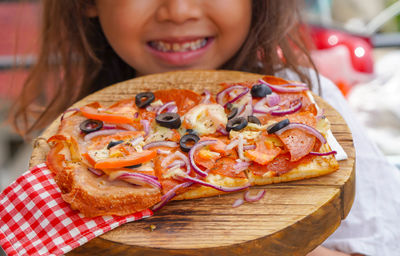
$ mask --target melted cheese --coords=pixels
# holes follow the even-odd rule
[[[223,107],[218,104],[201,104],[188,111],[183,117],[186,123],[189,127],[188,128],[194,129],[199,135],[212,134],[216,132],[219,127],[225,127],[227,123],[227,117]]]

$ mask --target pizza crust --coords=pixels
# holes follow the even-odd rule
[[[161,200],[161,194],[159,190],[152,188],[148,188],[140,186],[135,186],[122,181],[110,181],[105,175],[98,177],[90,172],[82,163],[69,163],[63,172],[57,173],[55,179],[62,192],[62,198],[71,205],[72,209],[78,210],[87,217],[93,217],[101,215],[125,215],[143,210],[152,206]]]

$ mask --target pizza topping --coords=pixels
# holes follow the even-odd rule
[[[267,85],[260,83],[261,84],[256,84],[252,86],[251,91],[251,95],[256,98],[261,98],[265,97],[273,92],[272,91]]]
[[[271,134],[275,133],[289,125],[290,123],[289,119],[285,119],[272,125],[267,128],[267,132],[270,134]]]
[[[135,98],[135,102],[136,106],[140,108],[144,108],[150,105],[150,103],[154,101],[155,97],[154,93],[150,92],[143,92],[138,94],[137,94]]]
[[[91,167],[87,167],[88,170],[92,173],[99,177],[105,174],[104,173],[104,172],[98,169],[93,168]]]
[[[253,123],[259,125],[261,125],[261,123],[259,119],[255,116],[249,116],[248,115],[247,120],[249,123]]]
[[[115,146],[124,142],[123,140],[119,140],[117,141],[109,141],[111,142],[107,145],[107,149],[109,149]]]
[[[238,207],[244,203],[244,202],[243,198],[240,198],[236,199],[234,203],[232,205],[233,209],[234,208]]]
[[[239,131],[243,129],[247,126],[248,122],[246,118],[244,117],[237,117],[233,119],[232,119],[227,122],[226,129],[229,133],[231,130],[235,131]]]
[[[216,99],[217,103],[221,105],[225,108],[230,103],[231,103],[235,102],[241,98],[249,92],[249,88],[241,85],[236,85],[227,88],[223,90],[216,95]],[[225,99],[228,98],[228,100]]]
[[[275,132],[278,135],[280,135],[287,130],[294,129],[299,129],[305,132],[314,136],[323,144],[327,143],[325,138],[319,131],[312,127],[308,125],[299,123],[291,123],[289,124]],[[285,120],[287,120],[286,118]]]
[[[198,134],[200,136],[208,134],[212,134],[223,127],[225,127],[228,120],[224,109],[221,105],[217,104],[201,104],[191,109],[184,115],[183,119],[184,127],[188,129],[194,129]]]
[[[125,181],[132,184],[137,185],[155,187],[153,188],[161,189],[161,185],[160,183],[155,176],[134,172],[136,173],[131,172],[127,172],[121,171],[123,172],[118,172],[118,175],[114,176],[114,179],[124,180]]]
[[[78,108],[72,108],[65,110],[62,114],[60,120],[60,122],[62,122],[66,113],[73,112],[78,112],[81,110]]]
[[[327,152],[312,152],[308,153],[311,155],[322,156],[334,155],[337,154],[337,151],[331,151]]]
[[[136,169],[142,166],[142,164],[135,164],[137,165],[133,165],[124,167],[125,168],[132,169]]]
[[[276,116],[281,116],[289,114],[292,114],[298,111],[302,108],[302,103],[301,99],[296,99],[296,100],[291,102],[290,105],[291,106],[287,109],[282,109],[272,110],[270,113],[271,115]]]
[[[169,102],[163,105],[157,110],[156,114],[158,115],[164,112],[164,111],[172,113],[176,113],[178,112],[178,108],[175,102],[174,101],[170,101],[172,102]]]
[[[159,210],[168,202],[174,197],[176,196],[176,192],[181,189],[186,188],[192,185],[194,183],[192,182],[186,182],[179,184],[174,187],[162,196],[160,202],[153,206],[152,211],[157,211]]]
[[[172,141],[154,141],[149,143],[144,146],[143,145],[143,149],[147,150],[148,149],[156,147],[165,147],[174,148],[178,147],[178,144],[176,142]]]
[[[199,136],[198,136],[194,134],[186,134],[180,139],[179,143],[181,150],[185,152],[189,152],[190,150],[193,146],[195,144],[200,140]],[[188,143],[189,141],[190,143],[190,144]]]
[[[251,195],[249,190],[244,193],[244,200],[248,202],[256,202],[262,199],[266,193],[266,190],[264,189],[262,190],[260,190],[257,194],[253,196]]]
[[[269,94],[267,97],[265,97],[260,100],[255,104],[253,109],[254,113],[264,114],[268,114],[272,111],[281,109],[280,108],[280,106],[278,105],[269,105],[268,101],[269,97],[268,99]],[[266,106],[267,103],[269,106]]]
[[[134,107],[128,106],[123,106],[118,107],[116,106],[106,109],[89,105],[80,108],[81,113],[87,118],[98,120],[105,122],[116,124],[134,123],[137,118],[135,115],[137,112]]]
[[[234,192],[242,190],[247,188],[250,187],[250,184],[248,183],[244,185],[240,186],[229,187],[218,185],[196,178],[192,177],[188,175],[183,176],[185,177],[181,177],[183,180],[188,181],[205,186],[210,187],[223,192]]]
[[[103,122],[99,120],[89,119],[88,119],[84,121],[79,125],[81,131],[87,134],[93,132],[100,130],[103,126]]]
[[[272,91],[284,93],[293,92],[298,92],[307,91],[308,89],[306,85],[305,84],[291,83],[277,85],[273,85],[269,83],[264,80],[265,78],[261,79],[259,79],[259,82],[264,84],[268,86]]]
[[[164,127],[174,129],[178,129],[181,125],[181,120],[179,114],[170,112],[166,112],[156,116],[156,122],[160,125]]]
[[[131,152],[129,155],[122,157],[107,158],[96,161],[95,166],[93,166],[97,169],[113,169],[128,166],[134,165],[150,161],[151,160],[156,157],[157,154],[156,151],[148,150],[144,150],[141,152]]]
[[[194,158],[195,153],[200,149],[205,146],[217,143],[219,141],[215,140],[203,140],[205,141],[200,141],[195,144],[190,150],[189,152],[189,156],[190,164],[194,171],[201,176],[204,177],[208,175],[208,173],[200,169],[196,164]]]
[[[229,112],[227,116],[228,120],[229,120],[235,117],[238,113],[238,108],[236,107],[232,107],[232,105],[231,105],[226,108],[230,111]]]

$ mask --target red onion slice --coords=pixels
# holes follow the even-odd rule
[[[297,83],[292,85],[296,85],[296,87],[289,87],[290,84],[284,85],[273,85],[267,82],[262,79],[259,79],[259,82],[265,84],[271,88],[271,90],[275,91],[276,92],[286,93],[293,92],[298,92],[307,91],[308,89],[307,87],[301,86],[297,86]]]
[[[266,190],[264,189],[260,191],[255,195],[254,196],[250,195],[250,191],[246,191],[244,194],[244,200],[248,202],[256,202],[263,198],[266,192]]]
[[[236,200],[235,201],[232,205],[233,209],[234,208],[238,207],[244,203],[244,202],[243,198],[239,198]]]
[[[144,137],[145,135],[145,137],[149,134],[150,130],[150,125],[149,121],[145,119],[141,119],[140,122],[143,127],[143,129],[145,133]]]
[[[266,101],[268,105],[268,106],[272,107],[279,104],[280,102],[280,96],[274,92],[266,96]]]
[[[281,110],[272,110],[270,113],[271,115],[276,116],[280,116],[290,114],[292,114],[300,110],[302,106],[302,102],[299,98],[299,100],[294,101],[290,108]]]
[[[179,146],[178,143],[171,141],[154,141],[156,142],[151,142],[143,146],[143,149],[147,150],[151,148],[158,147],[166,147],[175,148]]]
[[[236,85],[225,89],[221,91],[216,95],[216,99],[217,103],[221,105],[225,108],[228,105],[226,104],[232,103],[239,99],[249,92],[249,88],[240,85]],[[230,92],[237,89],[242,90],[244,90],[232,99],[227,101],[228,102],[224,102],[225,95]]]
[[[87,167],[88,170],[97,176],[101,176],[105,173],[101,170],[90,167]]]
[[[176,191],[181,188],[185,188],[190,186],[194,183],[192,182],[184,182],[174,187],[161,197],[161,201],[155,205],[153,206],[152,210],[155,211],[159,210],[168,202],[174,197],[176,196]]]
[[[68,109],[64,111],[61,117],[60,121],[63,121],[65,114],[69,112],[80,112],[80,109],[78,108],[70,108],[72,109]]]
[[[290,123],[290,124],[276,132],[275,133],[275,134],[280,135],[285,131],[291,129],[300,129],[310,134],[315,136],[322,144],[325,144],[327,142],[323,135],[317,130],[314,128],[310,126],[304,124],[298,123]]]
[[[239,117],[243,117],[247,118],[247,116],[249,116],[253,115],[253,109],[252,105],[251,100],[245,104],[244,109],[242,113],[238,112],[239,113],[241,113],[237,116]]]
[[[110,129],[108,130],[101,130],[94,132],[88,134],[84,136],[84,140],[87,141],[89,141],[96,137],[106,135],[112,135],[121,132],[126,132],[126,130],[116,129]]]
[[[158,180],[154,178],[156,176],[152,176],[140,173],[124,172],[124,173],[116,177],[115,179],[118,179],[123,180],[129,183],[131,183],[137,185],[149,185],[155,188],[160,189],[161,189],[161,185],[159,181],[158,183]]]
[[[190,161],[188,157],[186,155],[179,151],[177,151],[176,150],[175,155],[178,157],[185,163],[186,169],[186,174],[190,174],[191,168]]]
[[[265,106],[266,102],[267,104],[268,99],[269,98],[265,97],[264,98],[257,102],[254,106],[253,112],[255,113],[268,114],[272,111],[281,109],[279,105],[277,105],[270,107]]]
[[[196,173],[203,177],[207,176],[208,174],[200,169],[196,164],[194,160],[194,155],[196,151],[202,147],[212,144],[218,143],[217,142],[217,140],[203,140],[205,141],[200,141],[198,142],[190,149],[189,154],[189,159],[191,167],[193,168]]]
[[[172,151],[168,150],[157,149],[157,153],[160,154],[170,154],[171,152]]]
[[[115,129],[118,127],[114,124],[103,124],[103,129],[107,130],[108,129]]]
[[[209,91],[208,90],[204,90],[203,94],[201,94],[205,96],[204,97],[200,103],[201,104],[208,104],[210,103],[210,99],[211,95]]]
[[[233,168],[234,168],[234,172],[237,174],[245,170],[250,166],[250,162],[239,162],[235,164]]]
[[[129,131],[136,131],[136,127],[135,129],[132,125],[126,124],[118,124],[118,127],[125,129]]]
[[[194,177],[188,176],[184,176],[186,177],[182,177],[183,180],[188,181],[205,186],[210,187],[217,190],[224,192],[234,192],[242,190],[247,188],[250,187],[250,183],[246,184],[242,186],[234,187],[228,187],[212,184]]]
[[[182,160],[176,160],[174,161],[165,168],[169,169],[178,167],[182,167],[185,166],[185,162]]]
[[[176,103],[173,101],[169,102],[168,102],[163,105],[157,110],[156,114],[158,115],[162,113],[164,112],[162,111],[168,110],[166,111],[176,113],[178,109],[177,108]]]
[[[337,154],[337,151],[331,151],[327,152],[312,152],[308,153],[311,155],[322,156],[334,155]]]

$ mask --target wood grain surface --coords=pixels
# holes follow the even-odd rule
[[[350,158],[339,162],[341,168],[336,172],[325,176],[299,181],[250,188],[253,194],[260,189],[266,189],[266,195],[261,201],[254,203],[247,203],[237,208],[232,208],[233,201],[242,196],[242,192],[208,198],[171,202],[152,217],[124,225],[99,237],[72,251],[67,255],[271,255],[304,255],[323,242],[337,228],[348,213],[354,200],[355,186],[355,155],[352,136],[344,120],[336,111],[320,98],[316,97],[318,105],[325,109],[325,113],[332,125],[333,133]],[[137,92],[169,88],[185,88],[200,92],[207,89],[215,93],[219,83],[245,81],[257,79],[262,75],[231,71],[183,71],[145,76],[114,85],[97,92],[76,103],[75,108],[97,100],[105,105],[134,96]],[[48,147],[42,140],[37,140],[30,162],[30,166],[44,162]],[[56,133],[59,121],[55,120],[41,136],[47,138]],[[156,227],[153,231],[150,226]]]

